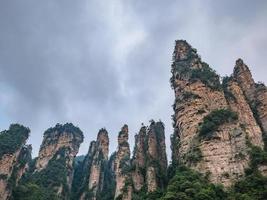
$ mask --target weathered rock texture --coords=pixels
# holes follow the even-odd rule
[[[206,63],[202,62],[196,51],[185,41],[178,40],[176,44],[173,56],[172,75],[171,80],[172,86],[175,92],[175,100],[174,109],[175,113],[173,117],[175,131],[172,137],[173,163],[183,163],[202,172],[210,173],[210,181],[217,183],[221,183],[228,186],[244,174],[244,170],[248,165],[248,148],[246,144],[247,135],[252,144],[261,147],[263,146],[262,137],[262,132],[254,118],[252,111],[245,98],[253,97],[251,78],[246,76],[243,80],[238,78],[239,84],[235,80],[227,81],[224,86],[226,89],[221,85],[219,77]],[[239,114],[239,120],[235,120],[220,125],[217,129],[213,131],[212,136],[207,139],[200,138],[199,133],[202,124],[205,117],[217,110],[232,110]],[[246,97],[243,94],[244,90],[248,91]],[[240,86],[244,81],[248,81],[242,86]],[[236,69],[234,74],[239,74]],[[262,113],[261,119],[265,118]]]
[[[135,143],[134,154],[131,162],[133,171],[132,172],[132,177],[134,189],[136,192],[140,191],[144,186],[148,193],[156,191],[158,189],[163,189],[166,183],[167,163],[164,124],[161,122],[154,122],[152,119],[150,126],[147,128],[143,125],[139,132],[135,137]]]
[[[108,166],[107,164],[108,160],[109,148],[109,140],[108,133],[105,129],[101,129],[98,134],[97,139],[97,141],[95,141],[91,142],[88,154],[85,159],[84,164],[84,174],[86,174],[84,181],[84,185],[82,187],[84,191],[82,194],[80,199],[86,199],[95,200],[97,199],[97,195],[101,193],[103,189],[104,185],[104,179],[105,171]]]
[[[267,138],[267,89],[265,85],[261,83],[255,83],[255,82],[249,69],[246,64],[244,64],[243,60],[239,59],[236,62],[236,67],[235,65],[233,77],[237,81],[243,92],[247,101],[252,109],[257,122],[261,128],[262,130],[265,141],[267,141],[266,136]]]
[[[138,134],[135,135],[135,144],[133,156],[131,165],[132,163],[133,167],[134,165],[132,175],[133,185],[136,191],[140,191],[144,185],[145,183],[145,178],[146,162],[147,142],[147,128],[144,126],[142,126]]]
[[[114,169],[116,182],[115,197],[113,198],[120,198],[124,200],[131,200],[132,198],[132,186],[130,183],[131,176],[129,172],[130,166],[131,168],[130,161],[130,150],[128,140],[128,126],[124,125],[119,133],[118,138],[118,148],[116,153],[116,157],[114,163]]]
[[[165,138],[164,126],[162,122],[156,122],[152,121],[148,130],[147,137],[149,138],[147,139],[148,145],[147,143],[148,148],[147,155],[146,154],[147,161],[146,180],[148,192],[153,192],[157,190],[159,188],[163,188],[166,183],[167,161],[166,151]]]
[[[9,199],[12,190],[17,184],[20,179],[25,172],[28,167],[28,163],[31,158],[31,145],[25,145],[27,139],[29,135],[29,129],[17,124],[12,124],[9,129],[0,133],[0,143],[1,141],[0,148],[0,199]]]
[[[80,144],[83,142],[83,134],[79,128],[74,126],[70,123],[66,123],[68,124],[62,125],[58,124],[54,127],[47,130],[44,134],[43,141],[40,148],[39,155],[37,159],[35,168],[36,168],[34,173],[42,173],[42,171],[47,169],[50,167],[50,163],[60,162],[64,162],[63,166],[66,171],[66,183],[58,183],[59,186],[53,187],[54,190],[60,198],[68,198],[72,183],[73,177],[74,158],[78,152]],[[65,188],[68,191],[64,191]]]

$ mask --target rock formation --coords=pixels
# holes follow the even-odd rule
[[[132,172],[132,178],[133,182],[134,190],[138,192],[145,186],[147,193],[154,192],[158,189],[163,189],[166,183],[167,163],[164,126],[162,122],[155,122],[152,120],[149,128],[142,126],[139,132],[135,137],[135,143],[134,154],[131,162],[133,171]]]
[[[267,89],[265,85],[261,83],[255,83],[251,73],[249,69],[246,64],[244,64],[243,60],[239,59],[236,62],[236,67],[235,65],[233,77],[237,81],[243,92],[247,101],[249,104],[254,114],[254,116],[259,125],[260,126],[263,133],[264,139],[267,144]]]
[[[147,158],[146,180],[148,193],[149,192],[153,192],[157,190],[159,188],[163,188],[166,183],[167,161],[166,151],[165,138],[164,126],[162,122],[156,122],[152,121],[149,127],[147,135],[148,139],[147,140],[148,144],[147,145],[148,149],[146,158]]]
[[[135,143],[132,161],[133,169],[132,175],[133,185],[136,191],[140,191],[144,185],[145,183],[145,178],[146,162],[147,142],[147,129],[143,124],[138,134],[135,135]]]
[[[131,178],[130,171],[131,167],[130,160],[130,149],[128,141],[128,126],[124,125],[119,133],[118,138],[118,148],[116,153],[116,157],[114,161],[114,168],[116,183],[115,195],[114,199],[131,200],[132,198],[132,186],[130,183]]]
[[[28,163],[31,158],[31,145],[25,145],[26,141],[28,138],[30,130],[27,128],[18,124],[12,124],[9,128],[9,130],[2,131],[0,134],[0,198],[4,200],[9,198],[11,194],[12,189],[16,186],[19,180],[25,172],[28,167]]]
[[[108,133],[105,129],[101,129],[98,134],[97,139],[97,141],[92,141],[90,145],[89,151],[85,159],[84,164],[83,170],[86,175],[83,181],[84,185],[82,186],[83,192],[80,198],[81,199],[86,199],[95,200],[97,199],[97,195],[101,193],[103,189],[104,185],[104,177],[108,162],[109,146],[109,142]]]
[[[225,83],[225,90],[221,84],[219,77],[206,63],[202,62],[196,51],[185,41],[177,40],[173,56],[172,75],[171,80],[172,86],[175,92],[174,115],[174,127],[175,131],[172,137],[173,163],[183,163],[202,172],[210,173],[210,181],[217,183],[221,183],[228,186],[237,179],[243,176],[244,170],[248,165],[248,148],[246,144],[247,136],[253,145],[263,147],[262,138],[262,133],[254,117],[250,107],[246,100],[253,95],[250,76],[243,79],[245,80],[238,79],[239,83],[234,80]],[[242,90],[248,90],[246,97],[242,94]],[[238,70],[235,69],[234,77],[236,75]],[[240,114],[236,118],[234,113]],[[229,95],[233,99],[229,101]],[[247,80],[242,87],[242,83]]]
[[[51,176],[50,172],[54,170],[59,170],[63,173],[62,176],[64,177],[57,177],[54,184],[49,185],[56,193],[60,198],[66,199],[70,194],[73,177],[73,173],[74,159],[79,149],[80,144],[83,142],[83,134],[79,128],[74,126],[70,123],[62,125],[58,124],[54,127],[47,130],[44,134],[43,141],[40,148],[39,155],[36,162],[34,175],[35,177],[40,175],[45,176]],[[55,169],[53,168],[59,166]]]

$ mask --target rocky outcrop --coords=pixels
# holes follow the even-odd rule
[[[28,167],[28,163],[31,158],[31,145],[25,145],[26,141],[28,138],[30,130],[27,128],[18,124],[12,124],[9,128],[9,130],[2,131],[0,134],[0,197],[4,200],[9,198],[11,194],[12,189],[16,186],[18,182],[27,169]]]
[[[267,90],[266,86],[262,83],[255,83],[255,82],[250,71],[248,67],[243,61],[242,59],[238,59],[236,62],[236,67],[235,65],[233,77],[237,81],[243,92],[253,112],[257,122],[260,126],[262,130],[265,141],[267,142],[267,94]]]
[[[135,135],[135,143],[132,161],[133,170],[132,175],[133,185],[136,191],[140,191],[144,185],[145,183],[145,178],[146,162],[147,142],[147,129],[143,124],[138,134]]]
[[[116,153],[116,157],[114,161],[114,169],[116,184],[115,195],[114,199],[131,200],[132,198],[132,186],[130,182],[131,180],[130,167],[131,169],[130,158],[130,149],[128,141],[128,126],[124,125],[119,133],[118,138],[118,148]]]
[[[132,178],[133,182],[134,190],[138,192],[145,186],[146,192],[148,193],[156,191],[158,189],[163,189],[166,182],[167,164],[165,137],[164,124],[161,122],[155,122],[152,120],[149,127],[142,126],[139,132],[135,137],[135,141],[134,154],[131,162],[133,171],[132,172]]]
[[[224,87],[226,87],[225,90],[225,95],[228,101],[228,103],[231,109],[238,114],[239,118],[239,122],[242,128],[245,132],[249,138],[252,144],[258,146],[263,147],[262,131],[255,118],[248,102],[247,102],[242,90],[241,89],[238,84],[236,80],[232,77],[231,77],[227,80],[225,80]]]
[[[147,145],[148,149],[146,157],[147,159],[146,180],[148,193],[149,192],[153,192],[157,190],[159,188],[163,188],[166,182],[167,162],[166,148],[165,141],[165,137],[164,124],[161,122],[156,122],[152,121],[149,127],[147,135],[148,139],[147,140],[148,144]]]
[[[243,77],[249,81],[243,87],[239,87],[240,82],[230,81],[225,84],[226,89],[221,85],[219,77],[206,63],[202,62],[196,51],[186,41],[178,40],[175,47],[173,59],[171,83],[175,93],[175,102],[173,107],[175,112],[173,117],[174,123],[174,133],[172,137],[173,163],[183,163],[202,172],[210,174],[210,181],[217,183],[221,183],[228,186],[244,175],[244,170],[248,165],[248,148],[246,144],[246,139],[248,135],[254,145],[262,147],[262,133],[253,115],[249,105],[245,99],[253,96],[253,85],[250,76]],[[234,120],[227,119],[225,112],[232,116],[235,112],[239,118]],[[245,88],[248,92],[245,98],[242,92]]]
[[[91,142],[88,154],[87,155],[84,162],[84,174],[86,174],[82,188],[84,191],[82,194],[80,199],[86,199],[95,200],[97,199],[97,195],[101,193],[103,189],[104,185],[104,177],[107,166],[108,161],[109,147],[109,140],[108,133],[105,129],[101,129],[98,134],[97,139],[97,141],[95,141]]]
[[[50,172],[52,167],[55,167],[56,165],[60,165],[64,171],[64,177],[57,177],[61,180],[55,180],[57,186],[50,185],[57,195],[61,198],[66,199],[70,194],[73,177],[74,158],[75,158],[78,152],[80,144],[83,142],[83,134],[81,130],[77,127],[73,126],[74,125],[69,123],[63,125],[57,124],[56,126],[45,131],[43,138],[43,141],[40,148],[39,155],[36,162],[34,175],[37,176],[40,174],[44,174],[47,176],[51,176]]]

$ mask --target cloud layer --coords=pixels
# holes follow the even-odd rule
[[[242,0],[217,2],[210,0],[202,1],[192,0],[188,1],[132,0],[105,1],[89,0],[74,1],[68,0],[60,1],[13,0],[13,1],[0,1],[0,129],[6,129],[11,122],[18,122],[30,127],[32,131],[30,141],[34,148],[34,155],[37,155],[43,132],[57,123],[72,122],[77,125],[84,131],[85,141],[81,148],[80,153],[86,153],[91,140],[95,139],[98,131],[101,127],[106,127],[110,134],[112,152],[116,149],[116,138],[121,126],[126,123],[130,126],[130,141],[133,145],[133,137],[143,121],[146,125],[151,118],[165,122],[167,143],[169,147],[169,137],[172,132],[171,122],[172,106],[174,97],[169,84],[171,56],[175,39],[185,39],[196,48],[204,60],[222,75],[231,73],[236,59],[242,57],[251,68],[256,80],[267,82],[265,60],[267,56],[266,1],[246,1]]]

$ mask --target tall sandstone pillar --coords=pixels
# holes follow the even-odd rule
[[[81,186],[84,191],[81,196],[80,199],[85,200],[96,200],[99,194],[102,192],[104,184],[104,172],[107,166],[109,150],[109,141],[108,132],[104,129],[100,129],[100,130],[97,137],[97,141],[92,141],[87,155],[85,159],[83,169],[84,167],[84,174],[86,174],[85,178],[83,180],[85,185]]]
[[[238,83],[242,90],[254,113],[254,115],[261,128],[263,132],[264,139],[266,144],[267,142],[267,88],[264,84],[260,83],[255,83],[255,82],[250,71],[248,67],[243,61],[241,58],[236,61],[236,65],[234,69],[234,73],[233,75],[235,79]]]
[[[215,183],[221,183],[228,186],[244,174],[244,170],[248,165],[248,157],[246,141],[247,135],[254,145],[262,146],[262,134],[254,118],[251,110],[242,94],[241,90],[235,82],[229,84],[228,89],[234,93],[233,96],[237,99],[241,96],[238,103],[234,102],[229,103],[219,77],[214,70],[211,69],[208,64],[202,61],[198,55],[196,50],[191,47],[185,40],[176,41],[173,57],[172,72],[171,83],[175,93],[175,102],[173,106],[175,113],[173,117],[174,133],[172,137],[173,163],[182,163],[201,172],[210,174],[210,180]],[[205,138],[201,137],[200,131],[205,119],[213,114],[219,113],[222,111],[226,111],[230,113],[235,112],[239,115],[239,119],[227,121],[219,125],[216,129],[209,132]]]
[[[71,187],[73,179],[74,167],[74,159],[78,152],[80,145],[83,141],[83,133],[79,128],[74,126],[70,123],[63,124],[65,125],[58,124],[54,127],[47,130],[44,134],[38,157],[36,162],[34,176],[38,176],[39,174],[45,177],[43,179],[51,178],[49,173],[54,170],[54,168],[57,165],[62,167],[62,172],[64,177],[57,177],[55,181],[57,186],[53,183],[47,187],[55,192],[58,197],[62,199],[68,199],[70,195]]]
[[[114,167],[116,184],[115,196],[114,199],[118,198],[124,200],[131,200],[132,198],[132,186],[130,182],[131,178],[130,169],[131,165],[130,160],[130,149],[128,141],[128,126],[124,125],[119,133],[118,138],[118,147],[114,163]]]

